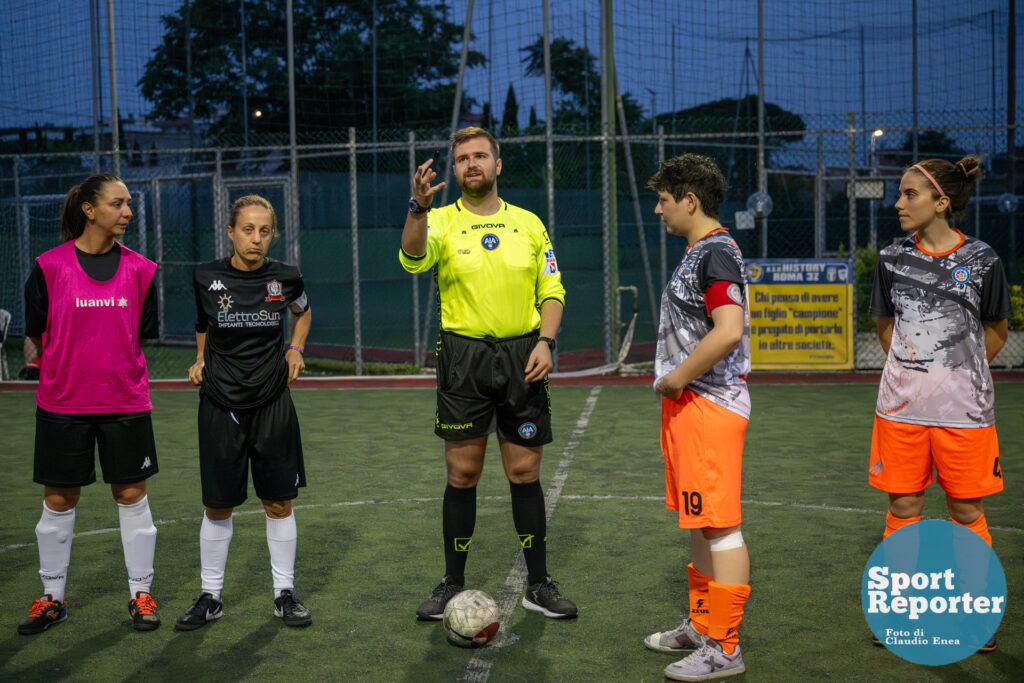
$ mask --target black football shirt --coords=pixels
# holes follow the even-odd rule
[[[253,409],[276,398],[287,387],[288,367],[284,355],[289,311],[300,314],[308,310],[302,277],[296,267],[269,258],[258,270],[244,271],[233,268],[228,257],[196,266],[194,274],[194,286],[197,310],[196,332],[206,333],[202,390],[205,397],[223,407],[231,409]]]

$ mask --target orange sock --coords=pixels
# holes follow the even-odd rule
[[[712,578],[699,572],[691,562],[687,567],[689,602],[689,617],[695,628],[699,633],[706,635],[709,627],[708,618],[710,607],[708,585]]]
[[[920,516],[905,518],[900,518],[893,515],[891,511],[887,512],[885,530],[883,536],[883,540],[896,531],[904,527],[922,520]]]
[[[708,636],[719,642],[726,654],[731,654],[735,649],[738,643],[738,629],[743,617],[744,607],[751,590],[749,585],[728,585],[718,583],[712,580],[708,583],[710,607]]]
[[[991,548],[992,544],[991,536],[988,530],[987,521],[984,513],[982,513],[975,521],[969,524],[963,524],[954,519],[952,521],[973,531],[983,539]]]

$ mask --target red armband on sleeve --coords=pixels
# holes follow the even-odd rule
[[[704,293],[704,297],[707,313],[710,317],[712,311],[719,306],[724,305],[744,305],[744,294],[743,287],[736,283],[725,281],[716,281],[707,288]]]

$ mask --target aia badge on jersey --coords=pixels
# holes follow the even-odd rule
[[[952,277],[954,281],[960,284],[966,283],[970,277],[970,273],[969,269],[963,266],[955,268],[952,272]]]
[[[275,301],[284,301],[284,297],[282,291],[282,284],[278,281],[274,280],[267,283],[266,286],[268,295],[265,300],[266,302]]]
[[[488,233],[483,236],[481,240],[482,246],[487,250],[493,250],[498,247],[500,242],[498,237],[492,233]]]
[[[735,283],[731,283],[726,290],[726,293],[729,299],[735,303],[742,306],[743,304],[743,294],[739,285]]]
[[[545,250],[544,255],[545,259],[545,263],[542,274],[545,275],[552,275],[558,273],[558,267],[554,251],[553,248]]]

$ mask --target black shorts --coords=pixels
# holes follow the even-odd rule
[[[449,442],[477,437],[497,431],[500,439],[526,446],[540,446],[552,442],[550,392],[547,378],[529,384],[524,381],[525,367],[538,339],[536,332],[518,337],[503,339],[474,339],[442,331],[438,354],[438,383],[435,434]]]
[[[128,484],[142,481],[158,472],[158,466],[150,411],[126,413],[66,414],[47,411],[37,407],[34,464],[34,481],[40,484],[57,487],[74,487],[87,485],[96,481],[95,454],[97,445],[104,483],[112,484]]]
[[[203,503],[206,507],[223,508],[240,506],[247,498],[248,472],[251,463],[253,484],[257,496],[262,500],[281,501],[295,499],[299,488],[306,485],[299,423],[289,392],[286,388],[280,396],[253,410],[225,409],[201,395],[198,416],[199,448]]]

